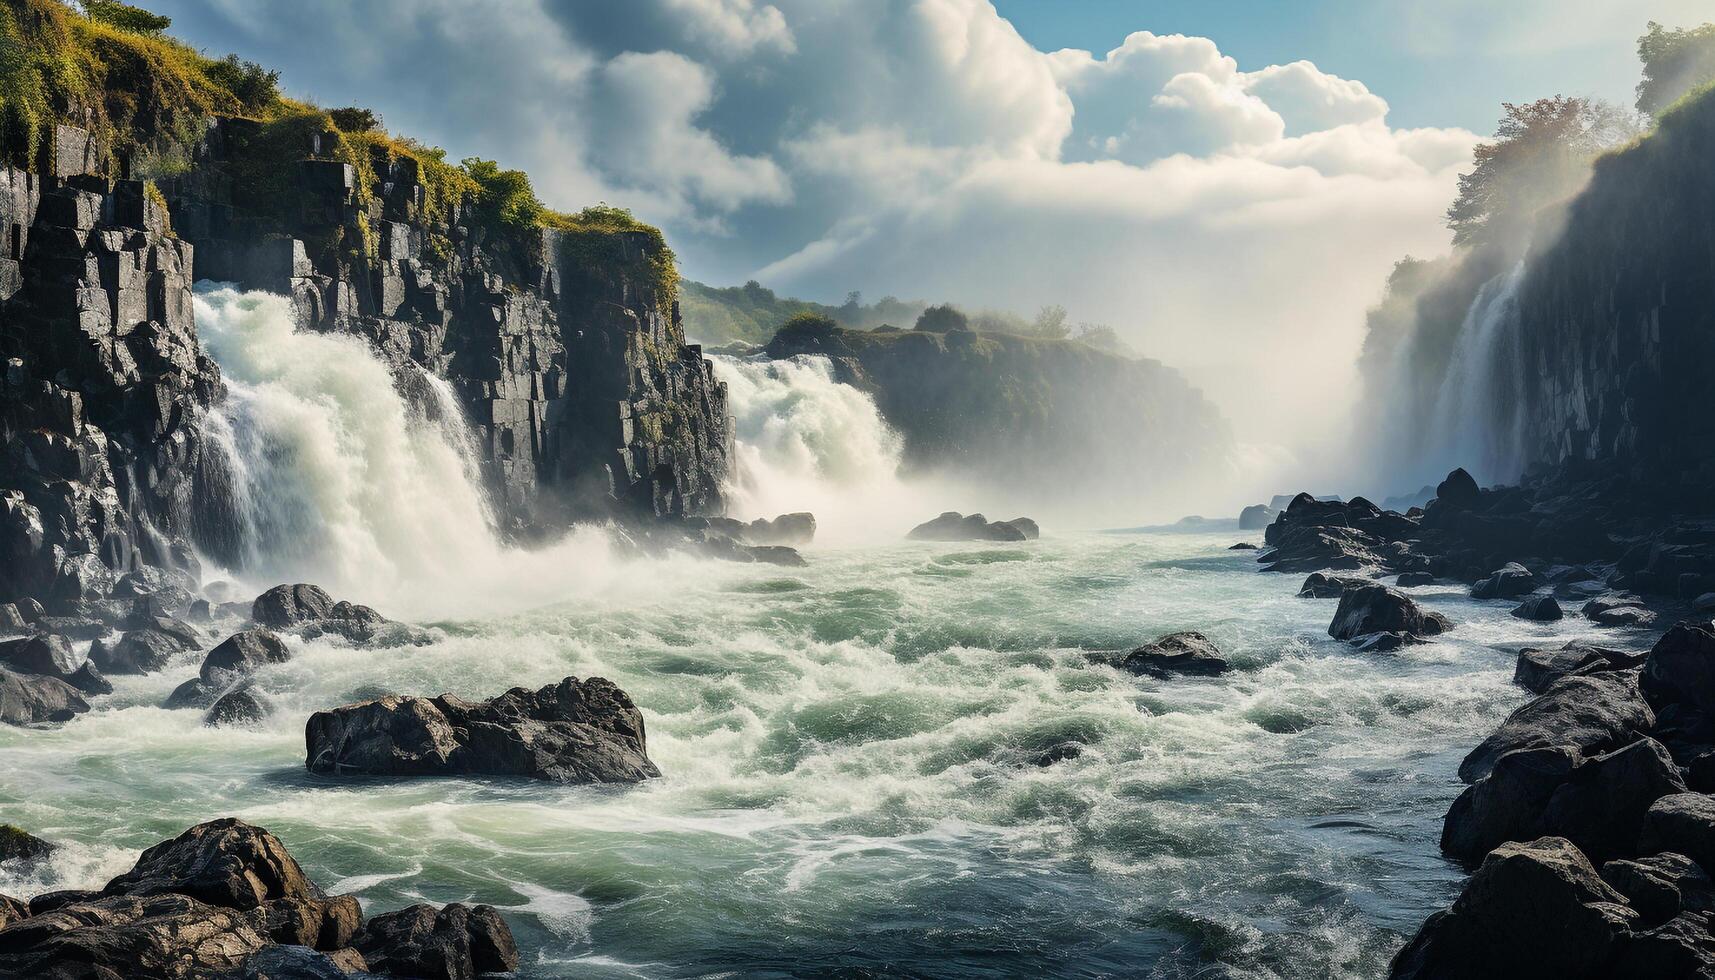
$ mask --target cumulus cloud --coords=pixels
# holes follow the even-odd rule
[[[287,88],[335,103],[373,103],[396,129],[530,170],[547,200],[566,209],[604,198],[664,224],[690,275],[725,283],[756,276],[781,290],[836,300],[851,289],[1022,310],[1062,303],[1076,319],[1111,323],[1134,347],[1184,369],[1257,441],[1292,442],[1308,412],[1323,420],[1340,411],[1361,335],[1362,315],[1396,256],[1446,248],[1440,217],[1475,138],[1462,130],[1392,128],[1382,96],[1306,61],[1242,67],[1211,39],[1137,31],[1106,52],[1037,50],[984,0],[415,0],[363,5],[326,0],[156,0],[195,43],[281,66]]]

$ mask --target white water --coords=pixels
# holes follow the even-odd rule
[[[424,374],[414,378],[426,404],[414,404],[401,393],[390,370],[359,338],[297,330],[289,298],[203,284],[195,299],[199,334],[226,379],[228,398],[205,420],[204,430],[233,477],[244,552],[234,574],[258,589],[283,581],[306,581],[395,615],[439,618],[495,608],[518,608],[604,590],[616,581],[604,534],[588,530],[551,549],[525,552],[500,544],[478,470],[478,455],[456,397],[444,380]]]
[[[1515,482],[1525,467],[1522,399],[1523,365],[1519,350],[1519,321],[1517,294],[1527,270],[1523,259],[1508,272],[1481,286],[1460,328],[1455,347],[1432,408],[1420,481],[1433,482],[1456,467],[1466,467],[1482,485]]]

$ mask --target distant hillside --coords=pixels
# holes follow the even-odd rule
[[[829,318],[844,327],[868,330],[888,323],[909,328],[929,305],[922,301],[902,301],[890,295],[872,304],[864,304],[855,292],[844,305],[834,306],[782,296],[754,281],[731,287],[715,287],[689,280],[681,280],[679,296],[681,313],[687,335],[695,341],[715,345],[738,341],[761,345],[766,343],[782,325],[800,313],[810,313]]]

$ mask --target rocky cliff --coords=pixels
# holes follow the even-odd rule
[[[388,134],[363,110],[326,111],[279,97],[268,72],[236,60],[212,61],[166,37],[83,15],[53,0],[0,0],[0,291],[0,434],[0,601],[32,595],[70,606],[108,596],[119,577],[143,567],[184,568],[197,548],[224,558],[233,550],[220,469],[204,459],[196,421],[223,393],[219,372],[197,343],[191,283],[210,279],[290,294],[305,328],[360,334],[389,359],[406,393],[428,370],[451,381],[476,432],[496,509],[515,533],[547,532],[583,517],[645,518],[718,513],[731,449],[725,389],[680,325],[672,254],[657,231],[608,206],[562,215],[540,205],[524,175],[480,160],[453,167],[436,151]]]
[[[1005,486],[1033,485],[1048,502],[1088,495],[1088,505],[1135,507],[1140,501],[1169,499],[1224,471],[1234,447],[1229,426],[1215,407],[1175,371],[1155,361],[1118,356],[1077,342],[959,331],[849,330],[815,318],[795,320],[778,332],[765,350],[774,359],[811,354],[831,357],[839,380],[871,391],[885,420],[904,436],[907,467],[917,471],[944,470],[975,475]],[[1123,481],[1124,491],[1115,493],[1115,481]]]

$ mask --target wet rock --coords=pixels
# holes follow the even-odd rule
[[[1121,666],[1130,673],[1153,676],[1164,679],[1173,675],[1214,676],[1227,672],[1231,668],[1216,646],[1201,633],[1188,631],[1166,635],[1154,642],[1138,648],[1126,656]]]
[[[1343,593],[1328,631],[1333,638],[1350,641],[1377,633],[1396,633],[1408,637],[1426,637],[1441,634],[1448,626],[1444,618],[1432,613],[1426,613],[1408,596],[1392,588],[1374,582],[1347,590]]]
[[[203,662],[199,676],[202,681],[211,686],[227,686],[240,678],[249,677],[264,666],[287,662],[291,656],[289,649],[279,637],[267,629],[256,628],[237,632],[209,651]]]
[[[231,975],[232,980],[344,980],[356,974],[369,975],[367,962],[357,950],[347,949],[324,952],[301,945],[276,945],[262,948],[248,958],[239,970]]]
[[[216,699],[205,715],[203,725],[211,727],[240,727],[260,725],[271,712],[271,707],[265,698],[251,687],[246,686],[227,692]]]
[[[1709,917],[1702,913],[1687,913],[1649,929],[1638,929],[1618,938],[1612,958],[1607,965],[1607,976],[1615,977],[1705,979],[1715,974],[1715,936],[1711,935]]]
[[[5,824],[0,826],[0,862],[18,861],[24,863],[30,863],[45,857],[54,850],[54,845],[31,834],[13,825]]]
[[[1554,682],[1569,676],[1635,669],[1643,663],[1645,654],[1592,646],[1575,639],[1558,649],[1525,649],[1519,655],[1513,680],[1517,684],[1536,694],[1544,693]]]
[[[117,642],[110,644],[104,640],[97,640],[91,647],[89,658],[103,673],[119,675],[155,673],[165,668],[176,654],[195,647],[186,645],[183,640],[156,629],[146,628],[128,631]]]
[[[269,942],[250,914],[240,910],[212,906],[180,893],[142,896],[108,896],[40,913],[0,930],[0,975],[63,978],[148,978],[207,977],[234,969]]]
[[[0,668],[0,723],[24,726],[67,721],[77,714],[89,711],[89,704],[78,690],[60,679],[38,675],[24,675]]]
[[[1481,502],[1481,490],[1472,476],[1462,468],[1456,468],[1436,487],[1434,500],[1444,507],[1467,510],[1478,507]]]
[[[1715,797],[1706,794],[1689,792],[1661,797],[1655,801],[1646,813],[1639,839],[1639,850],[1645,853],[1672,852],[1685,855],[1705,868],[1715,867]]]
[[[82,661],[64,637],[48,634],[36,635],[0,642],[0,665],[19,673],[46,675],[65,679],[75,672]]]
[[[604,678],[568,679],[533,692],[519,687],[488,701],[471,703],[448,695],[431,698],[391,696],[316,713],[306,728],[307,769],[326,774],[444,775],[465,774],[523,775],[564,783],[634,782],[660,774],[646,756],[643,717],[625,693]]]
[[[989,522],[982,514],[963,515],[957,512],[945,512],[938,517],[915,527],[906,536],[913,540],[940,541],[1023,541],[1028,539],[1024,530],[1010,522]]]
[[[262,928],[272,941],[289,946],[300,946],[325,951],[347,948],[362,925],[361,907],[355,898],[348,895],[328,898],[281,898],[269,900],[260,906]]]
[[[1536,576],[1522,565],[1512,562],[1491,573],[1472,587],[1470,595],[1475,599],[1494,599],[1515,598],[1526,595],[1535,590],[1537,583]]]
[[[491,906],[452,904],[438,910],[428,905],[416,905],[405,909],[372,917],[352,943],[373,972],[433,980],[467,980],[484,974],[513,972],[519,968],[518,953],[509,927]]]
[[[28,904],[20,900],[0,893],[0,929],[29,916]]]
[[[1515,710],[1500,727],[1466,756],[1459,769],[1460,778],[1470,784],[1486,776],[1501,756],[1518,749],[1569,746],[1583,756],[1600,754],[1630,744],[1655,726],[1655,716],[1638,689],[1636,675],[1624,670],[1569,677],[1556,681],[1541,695]]]
[[[746,549],[755,562],[786,567],[805,567],[809,564],[794,548],[776,545],[774,546],[751,546]]]
[[[107,895],[142,896],[176,893],[219,907],[250,910],[276,899],[323,900],[326,896],[305,874],[280,841],[267,831],[234,818],[223,818],[192,827],[179,836],[146,849],[131,870],[111,880],[102,891]]]
[[[1040,528],[1035,520],[1025,517],[1017,517],[1000,523],[1013,527],[1021,533],[1026,540],[1038,540],[1041,535]]]
[[[1255,543],[1241,542],[1233,545],[1229,546],[1228,551],[1255,551],[1260,549]]]
[[[1604,967],[1620,938],[1627,935],[1637,916],[1620,893],[1607,884],[1574,845],[1563,839],[1548,837],[1525,843],[1507,843],[1491,851],[1450,908],[1432,916],[1393,960],[1389,976],[1397,980],[1454,980],[1458,978],[1503,977],[1515,980],[1591,980],[1609,977]]]
[[[1542,622],[1558,621],[1563,618],[1563,612],[1559,604],[1552,595],[1536,595],[1528,598],[1512,610],[1511,614],[1517,618]]]
[[[744,530],[744,543],[761,546],[776,545],[795,547],[804,547],[813,543],[817,525],[814,515],[806,512],[801,512],[782,515],[772,520],[764,518],[751,521]]]
[[[1637,628],[1651,625],[1657,617],[1653,611],[1640,606],[1623,606],[1605,609],[1590,617],[1599,626],[1610,628]]]
[[[1433,584],[1435,576],[1428,572],[1406,572],[1399,574],[1396,580],[1396,585],[1400,587],[1415,587]]]
[[[1671,757],[1661,744],[1647,737],[1610,753],[1584,758],[1575,749],[1559,746],[1514,751],[1498,758],[1489,775],[1466,789],[1450,809],[1444,821],[1442,847],[1448,855],[1474,861],[1500,843],[1553,835],[1573,841],[1586,855],[1599,860],[1631,854],[1650,804],[1664,796],[1684,792],[1685,787]]]
[[[1298,593],[1299,598],[1340,598],[1347,590],[1374,584],[1373,580],[1363,578],[1331,576],[1320,572],[1314,572],[1306,578]]]
[[[251,610],[251,617],[261,625],[284,629],[329,618],[335,602],[323,589],[311,584],[278,585],[256,597]]]

